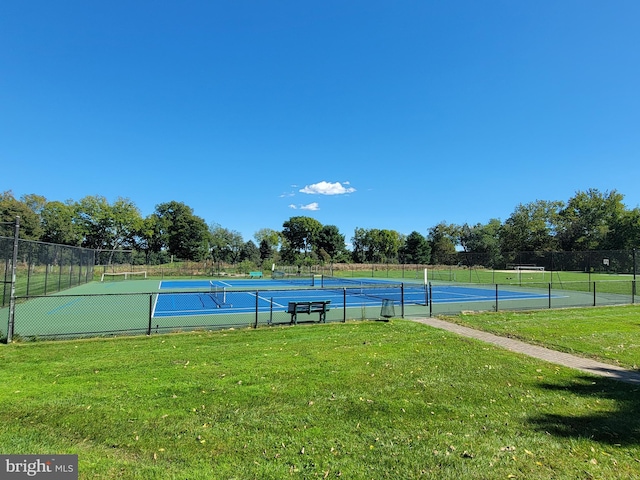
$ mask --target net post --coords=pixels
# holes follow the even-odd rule
[[[20,224],[20,217],[17,215],[15,219],[14,236],[12,259],[11,286],[10,291],[10,296],[9,315],[7,331],[7,344],[11,343],[13,338],[15,317],[16,289],[16,275],[17,269],[16,265],[18,257],[19,230]]]

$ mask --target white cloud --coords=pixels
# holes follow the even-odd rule
[[[349,182],[345,182],[344,181],[344,185],[338,182],[332,183],[324,181],[314,184],[305,186],[304,188],[299,190],[302,193],[309,194],[332,195],[339,195],[352,193],[356,191],[356,189],[352,187],[345,187],[345,185],[349,185]]]
[[[314,202],[306,205],[299,205],[297,206],[293,204],[289,204],[289,208],[296,210],[297,209],[303,210],[316,211],[320,209],[318,202]]]
[[[309,204],[300,206],[300,209],[305,210],[315,211],[319,210],[319,204],[316,202],[314,202]]]

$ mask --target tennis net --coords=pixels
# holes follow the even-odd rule
[[[274,271],[272,274],[272,279],[277,280],[291,284],[302,286],[313,286],[314,278],[312,275],[290,274],[280,271]]]
[[[391,282],[379,279],[353,278],[336,277],[323,275],[320,279],[316,278],[315,286],[327,290],[342,292],[348,295],[359,296],[387,300],[393,300],[400,303],[407,301],[410,303],[421,304],[427,304],[427,291],[424,284],[418,283],[413,283]]]
[[[213,281],[209,281],[209,295],[218,306],[225,305],[227,303],[226,298],[226,287],[220,286]]]

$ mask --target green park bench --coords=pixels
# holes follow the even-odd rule
[[[289,302],[287,313],[291,314],[291,324],[298,324],[298,314],[304,314],[319,313],[319,322],[325,323],[326,319],[326,313],[329,309],[329,305],[332,301],[327,300],[323,301],[309,301]]]

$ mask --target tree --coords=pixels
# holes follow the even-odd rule
[[[202,260],[208,256],[209,238],[209,231],[204,220],[193,214],[193,210],[182,202],[173,201],[156,205],[157,227],[164,244],[170,253],[180,259],[197,261]]]
[[[137,238],[140,236],[143,225],[142,218],[138,209],[133,202],[128,199],[119,197],[111,206],[105,197],[99,196],[86,196],[76,205],[74,222],[83,236],[82,246],[100,251],[109,251],[109,258],[104,260],[110,264],[116,250],[125,249],[133,249],[136,245]]]
[[[369,249],[370,247],[368,239],[368,230],[363,228],[356,227],[354,231],[354,235],[351,240],[353,248],[353,258],[354,262],[358,263],[362,263],[366,262],[369,256]]]
[[[563,202],[557,201],[546,201],[538,200],[527,204],[519,204],[511,215],[504,223],[499,234],[502,252],[531,251],[552,251],[557,249],[557,239],[555,235],[557,228],[559,211],[563,206]]]
[[[501,257],[500,244],[500,236],[501,222],[497,219],[492,219],[485,225],[479,223],[474,226],[470,226],[465,223],[460,229],[459,244],[463,247],[463,251],[473,255],[476,263],[489,267],[493,267],[499,263]]]
[[[229,242],[228,248],[229,248],[230,261],[234,264],[240,261],[242,252],[244,247],[245,247],[245,243],[240,233],[234,230],[230,231]]]
[[[10,224],[15,224],[16,217],[20,216],[20,223],[19,234],[20,238],[31,240],[40,240],[42,233],[39,216],[24,202],[15,199],[11,191],[6,191],[0,195],[0,222],[6,222]],[[13,227],[5,226],[0,232],[0,234],[7,236],[13,236]]]
[[[275,230],[268,228],[262,228],[254,233],[254,238],[258,244],[262,244],[263,242],[274,252],[276,251],[281,242],[281,233]]]
[[[432,264],[451,264],[452,260],[456,254],[456,246],[459,235],[459,228],[455,225],[442,222],[429,229],[428,240],[431,250],[431,260]]]
[[[47,202],[46,198],[44,196],[33,194],[26,194],[21,197],[21,201],[32,211],[37,215],[40,215]]]
[[[397,262],[399,251],[403,243],[402,239],[399,233],[394,230],[382,229],[377,232],[377,242],[378,260],[382,262]]]
[[[112,219],[112,214],[110,206],[106,198],[101,196],[85,196],[75,205],[75,217],[74,222],[79,230],[83,238],[81,246],[100,251],[110,248],[111,243],[110,231],[109,229]]]
[[[381,229],[370,229],[356,228],[352,239],[352,243],[354,247],[353,253],[354,261],[359,262],[393,262],[397,261],[399,252],[404,242],[404,240],[399,233],[393,230]]]
[[[625,209],[622,195],[615,190],[603,193],[596,189],[590,189],[585,192],[578,192],[568,202],[565,208],[561,210],[558,216],[560,225],[558,236],[562,249],[568,251],[603,250],[620,248],[624,242],[616,230],[621,227]]]
[[[304,216],[291,217],[291,218],[283,223],[282,237],[287,241],[286,246],[294,255],[302,253],[306,259],[310,253],[319,233],[322,228],[322,224],[317,220],[313,218]]]
[[[636,209],[626,211],[620,220],[619,226],[616,231],[621,240],[620,248],[629,250],[630,249],[636,249],[640,248],[640,208],[634,208]]]
[[[259,250],[260,260],[263,261],[268,259],[272,257],[273,251],[269,244],[267,240],[263,239],[264,240],[260,241]]]
[[[256,265],[260,265],[260,252],[258,248],[253,241],[249,240],[244,243],[241,249],[239,258],[241,262],[248,261]]]
[[[319,256],[328,262],[334,262],[346,252],[344,235],[340,234],[338,227],[333,225],[324,225],[317,236],[315,248]]]
[[[224,228],[218,224],[212,224],[210,227],[209,248],[212,259],[216,262],[226,262],[234,264],[241,260],[241,253],[244,245],[244,241],[240,233]]]
[[[43,231],[42,240],[46,242],[66,245],[79,246],[82,241],[82,235],[74,221],[76,215],[74,205],[70,203],[64,203],[57,201],[53,201],[45,204],[40,213],[42,227]]]
[[[403,246],[401,249],[400,254],[402,263],[423,264],[427,264],[430,262],[431,252],[430,246],[425,237],[417,231],[412,231],[406,238]]]

